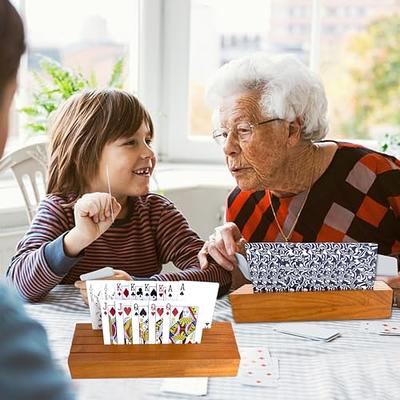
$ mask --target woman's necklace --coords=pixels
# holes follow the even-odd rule
[[[310,183],[306,193],[306,195],[298,213],[297,214],[295,220],[288,233],[286,236],[278,220],[277,215],[273,206],[272,201],[271,194],[270,190],[268,190],[268,194],[271,208],[274,218],[275,221],[280,232],[282,236],[285,240],[288,243],[290,239],[298,220],[307,200],[314,180],[315,170],[316,169],[315,164],[315,156],[317,149],[318,151],[318,146],[314,145],[313,146],[314,150],[313,157],[313,170]]]

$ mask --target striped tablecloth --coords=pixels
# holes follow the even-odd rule
[[[241,385],[237,378],[210,378],[207,399],[223,400],[242,399],[260,400],[269,399],[319,399],[351,399],[396,400],[400,399],[400,337],[385,337],[360,331],[360,321],[315,322],[326,328],[333,328],[340,331],[341,337],[329,343],[301,339],[275,332],[272,324],[265,323],[253,324],[233,324],[237,342],[239,347],[260,346],[267,347],[273,357],[278,358],[280,370],[279,385],[275,388],[258,388]],[[26,306],[30,315],[40,321],[46,328],[53,353],[60,366],[68,371],[67,360],[75,323],[80,322],[90,322],[88,307],[83,304],[78,291],[72,286],[57,286],[43,302]],[[161,379],[109,379],[85,380],[72,380],[80,400],[108,399],[188,399],[186,395],[160,393]],[[224,297],[217,302],[214,321],[233,321],[228,297]],[[400,322],[400,309],[393,309],[392,321]]]

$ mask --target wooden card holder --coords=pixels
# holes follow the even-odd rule
[[[234,320],[239,323],[252,322],[314,321],[323,320],[377,319],[391,318],[393,290],[383,281],[376,281],[373,290],[335,291],[313,292],[279,292],[253,293],[253,288],[251,284],[246,284],[230,294],[231,303]]]
[[[168,344],[146,345],[103,345],[102,330],[92,330],[91,324],[76,324],[74,335],[68,359],[68,364],[72,378],[132,378],[187,377],[236,376],[239,369],[240,357],[231,323],[227,322],[214,322],[211,329],[204,330],[201,344],[186,344],[182,345]]]

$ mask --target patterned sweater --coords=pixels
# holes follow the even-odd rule
[[[64,253],[63,240],[64,235],[75,226],[72,207],[62,207],[77,198],[73,195],[68,196],[50,195],[41,202],[36,216],[29,230],[18,244],[16,254],[13,258],[6,274],[25,299],[36,301],[42,298],[57,284],[71,284],[79,279],[80,274],[89,272],[105,266],[111,266],[124,271],[137,278],[150,278],[156,280],[185,280],[212,281],[220,283],[220,294],[224,293],[230,288],[231,276],[211,260],[209,268],[202,272],[196,257],[204,242],[191,230],[185,218],[169,200],[159,195],[151,194],[128,199],[128,213],[124,219],[116,220],[106,232],[91,244],[77,257],[69,257]],[[172,261],[181,271],[175,273],[161,274],[162,264]]]
[[[338,148],[331,163],[323,174],[313,185],[306,200],[305,192],[286,198],[271,197],[278,221],[286,235],[292,226],[304,201],[305,203],[290,239],[294,242],[371,242],[379,244],[379,254],[400,255],[400,161],[390,156],[373,151],[364,147],[348,143],[337,143]],[[274,241],[284,241],[275,220],[271,209],[267,190],[248,192],[242,191],[237,187],[230,194],[227,201],[226,220],[236,223],[245,239],[251,242]]]

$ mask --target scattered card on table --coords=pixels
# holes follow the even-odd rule
[[[207,395],[208,377],[202,378],[171,378],[163,379],[160,390],[164,392],[168,392],[184,394],[198,396],[203,396]]]
[[[319,325],[314,324],[293,322],[291,323],[281,323],[274,326],[274,330],[278,332],[286,334],[304,338],[312,340],[319,340],[329,342],[340,336],[340,334],[337,330],[320,327]]]
[[[278,385],[279,375],[279,364],[276,358],[271,357],[267,349],[258,347],[259,348],[240,348],[241,359],[239,373],[239,380],[241,384],[254,386],[267,387],[274,387]]]
[[[372,333],[381,335],[386,336],[400,336],[400,322],[387,321],[383,320],[381,321],[370,321],[361,323],[361,330],[368,333]]]

